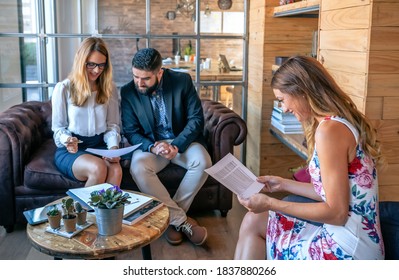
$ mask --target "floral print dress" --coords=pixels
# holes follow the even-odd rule
[[[380,227],[378,204],[378,183],[376,169],[373,160],[364,153],[358,141],[359,135],[354,126],[344,119],[337,117],[329,117],[321,121],[337,121],[346,125],[353,133],[357,143],[355,159],[348,165],[348,175],[350,190],[350,197],[348,219],[344,226],[337,226],[326,224],[318,226],[303,220],[269,210],[269,219],[266,238],[267,259],[354,259],[384,259],[384,247]],[[316,149],[309,164],[309,171],[315,191],[326,202],[320,171],[320,165]]]

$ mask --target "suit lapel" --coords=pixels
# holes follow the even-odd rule
[[[165,103],[167,114],[168,121],[173,129],[172,115],[173,105],[173,88],[172,88],[170,83],[165,83],[163,80],[162,85],[163,91],[163,95]],[[164,70],[163,76],[168,75],[168,71],[166,71]],[[164,79],[167,80],[169,79]]]
[[[150,130],[153,130],[154,126],[154,119],[152,110],[152,106],[150,100],[150,98],[141,94],[139,94],[141,101],[142,105],[141,111],[145,111],[143,113],[145,114],[146,118],[145,117],[146,122],[143,121],[145,120],[139,120],[143,123],[143,127],[145,127],[145,125],[148,125]],[[149,109],[144,109],[147,108]]]

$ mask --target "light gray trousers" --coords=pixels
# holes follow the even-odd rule
[[[211,159],[206,149],[200,143],[193,142],[184,153],[178,153],[175,158],[170,161],[160,156],[140,150],[136,150],[133,154],[130,168],[130,172],[133,178],[141,192],[148,194],[157,198],[161,201],[168,207],[170,214],[170,224],[176,226],[180,225],[187,220],[186,213],[192,203],[195,196],[206,180],[208,175],[204,170],[212,165]],[[187,171],[172,199],[166,188],[158,178],[157,173],[166,167],[171,162],[188,170]]]

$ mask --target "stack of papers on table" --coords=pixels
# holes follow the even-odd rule
[[[90,194],[94,191],[98,191],[112,187],[114,187],[110,183],[106,183],[87,187],[71,189],[66,192],[69,196],[75,200],[81,202],[82,206],[90,211],[94,211],[93,207],[90,206],[88,202],[90,201]],[[124,208],[124,217],[128,216],[128,215],[137,210],[145,206],[150,203],[153,199],[147,196],[129,192],[128,193],[130,196],[130,204],[126,204]],[[127,193],[124,190],[123,193]]]

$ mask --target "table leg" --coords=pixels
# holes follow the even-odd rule
[[[151,248],[149,243],[148,245],[146,245],[141,248],[142,252],[143,261],[144,260],[152,260],[151,252]]]

